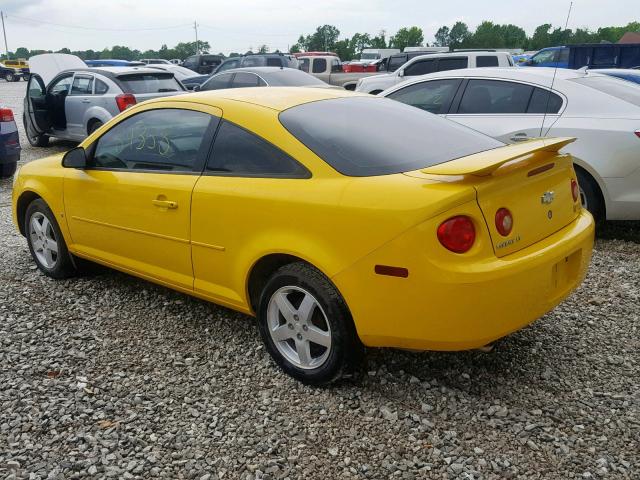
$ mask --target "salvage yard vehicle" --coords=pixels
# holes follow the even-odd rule
[[[506,52],[480,51],[459,52],[438,54],[429,54],[415,57],[392,73],[385,74],[370,78],[364,78],[358,81],[356,91],[373,94],[377,94],[392,86],[415,77],[436,72],[469,68],[494,67],[510,67],[514,66],[513,60],[510,54]]]
[[[507,143],[513,143],[543,136],[572,136],[578,139],[564,150],[573,156],[580,185],[583,206],[591,211],[596,220],[640,220],[640,85],[591,71],[544,68],[528,69],[514,68],[452,70],[432,74],[398,85],[380,95],[441,115]]]
[[[20,68],[14,67],[8,67],[1,63],[0,64],[0,78],[4,79],[8,82],[15,82],[20,81],[24,74]]]
[[[81,141],[117,114],[138,102],[154,98],[179,94],[187,91],[185,87],[175,79],[173,73],[150,67],[117,67],[87,68],[77,56],[62,54],[45,54],[31,57],[31,73],[24,102],[23,121],[27,138],[31,146],[46,147],[51,137],[75,141]]]
[[[593,69],[604,68],[635,68],[640,66],[640,44],[600,43],[596,44],[584,44],[550,47],[541,49],[520,65],[528,67],[552,67],[574,69],[586,67]]]
[[[260,333],[269,352],[285,372],[308,384],[326,384],[354,371],[363,352],[362,345],[441,350],[462,350],[484,346],[531,323],[561,302],[583,280],[592,252],[594,225],[591,215],[581,208],[571,156],[558,153],[572,138],[538,140],[510,146],[455,123],[388,99],[334,89],[282,88],[227,89],[152,100],[126,110],[71,151],[28,163],[19,170],[13,191],[13,218],[41,272],[53,278],[73,276],[78,256],[257,317]]]
[[[84,63],[89,67],[125,67],[146,66],[143,62],[138,61],[134,61],[115,59],[99,59],[95,60],[85,60]]]
[[[220,55],[202,54],[193,55],[185,59],[181,65],[199,74],[210,74],[224,61],[224,57]]]
[[[214,69],[213,74],[216,74],[226,70],[234,69],[244,67],[276,67],[297,69],[299,65],[297,58],[293,55],[278,53],[271,53],[269,54],[254,54],[229,58]]]
[[[341,61],[338,57],[331,55],[326,56],[316,55],[306,57],[302,56],[298,57],[300,71],[301,70],[314,76],[328,84],[340,87],[349,90],[354,90],[358,81],[363,78],[375,75],[379,75],[379,72],[353,72],[345,73],[343,70],[343,65]]]
[[[20,146],[19,136],[12,109],[0,104],[0,178],[6,178],[10,177],[15,173],[20,156],[21,147]]]
[[[332,87],[313,76],[296,69],[276,67],[255,67],[253,68],[240,68],[234,69],[213,75],[204,83],[200,86],[194,87],[194,90],[199,90],[203,91],[230,88],[238,88],[275,86],[328,88]]]

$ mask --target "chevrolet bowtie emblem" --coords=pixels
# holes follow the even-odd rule
[[[547,191],[542,194],[541,199],[541,203],[545,205],[550,204],[554,201],[555,195],[554,191]]]

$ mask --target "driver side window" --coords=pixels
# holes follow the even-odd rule
[[[220,119],[198,111],[178,109],[158,109],[139,113],[122,121],[99,138],[90,164],[92,168],[137,171],[182,172],[191,172],[202,167],[209,149],[212,133]]]
[[[461,82],[461,79],[447,79],[443,80],[435,80],[414,84],[392,93],[388,95],[388,98],[416,107],[434,114],[446,114],[456,92]]]

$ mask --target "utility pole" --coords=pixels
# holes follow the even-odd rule
[[[194,21],[194,25],[196,44],[196,54],[198,54],[200,53],[198,37],[198,32],[197,28],[198,26],[196,21]]]
[[[6,55],[7,59],[9,59],[9,54],[7,41],[6,32],[4,21],[4,15],[2,11],[0,11],[0,18],[2,21],[2,26],[4,39]]]

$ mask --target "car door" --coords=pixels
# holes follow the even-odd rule
[[[271,143],[255,134],[227,120],[222,120],[216,136],[212,154],[203,173],[194,190],[192,204],[192,251],[195,293],[231,306],[245,307],[247,262],[253,260],[246,257],[248,253],[260,247],[255,245],[256,237],[252,234],[257,224],[277,234],[278,226],[273,223],[272,210],[269,203],[260,202],[260,198],[268,198],[272,201],[287,201],[298,182],[310,177],[310,172],[302,165]]]
[[[155,104],[126,115],[87,148],[88,156],[88,168],[68,171],[64,183],[64,197],[65,211],[74,253],[97,260],[183,290],[191,290],[193,285],[190,238],[192,191],[203,168],[222,112],[216,108],[185,102],[165,102],[160,109]]]
[[[67,121],[67,135],[81,139],[87,135],[84,124],[85,114],[95,101],[93,94],[93,89],[94,79],[93,75],[84,73],[75,73],[70,91],[65,102],[65,110]]]
[[[474,78],[468,80],[463,93],[454,104],[447,118],[484,133],[506,143],[513,143],[539,137],[557,120],[559,111],[562,105],[561,97],[544,89],[527,84],[504,80]],[[551,112],[545,116],[545,107]],[[543,121],[545,126],[543,130]]]
[[[41,77],[36,74],[31,74],[27,86],[27,93],[24,99],[24,118],[27,135],[31,138],[50,132],[51,127],[51,118],[47,103],[46,87]]]
[[[54,135],[59,136],[62,138],[67,138],[66,131],[67,127],[66,106],[66,100],[69,94],[71,88],[73,77],[73,72],[67,72],[59,75],[53,79],[47,87],[46,100]]]

